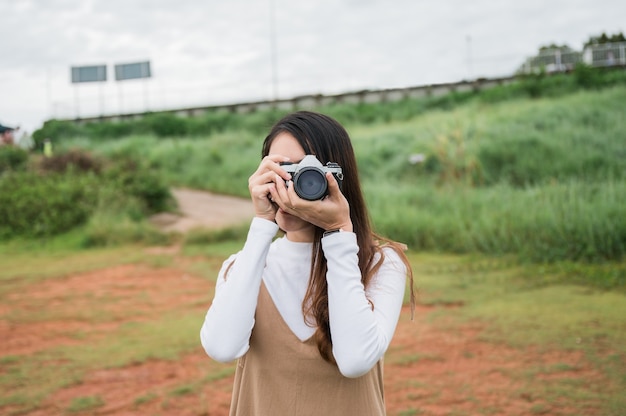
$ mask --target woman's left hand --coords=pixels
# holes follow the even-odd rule
[[[328,195],[321,200],[311,201],[300,198],[296,193],[292,182],[287,186],[278,186],[270,190],[273,201],[284,211],[292,215],[300,218],[325,230],[341,229],[352,233],[353,227],[350,217],[350,209],[348,201],[342,193],[336,180],[332,173],[327,172],[326,177],[328,184]],[[276,183],[284,183],[283,178],[276,177]]]

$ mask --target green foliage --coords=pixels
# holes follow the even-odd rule
[[[253,134],[266,136],[273,124],[289,112],[285,110],[271,109],[270,110],[260,111],[244,115],[239,115],[231,119],[231,121],[237,123],[229,125],[229,130],[240,130],[247,131]]]
[[[578,63],[575,68],[574,74],[576,83],[584,88],[592,88],[600,83],[601,73],[592,67],[586,64],[582,63]]]
[[[39,167],[42,171],[49,172],[64,173],[71,170],[78,172],[92,172],[99,173],[102,167],[102,161],[95,157],[89,152],[79,149],[72,149],[66,152],[65,152],[41,159],[39,162]]]
[[[185,236],[184,243],[187,246],[204,246],[221,242],[225,242],[235,240],[244,240],[248,232],[249,224],[245,224],[237,227],[231,227],[218,230],[193,230]]]
[[[28,153],[24,150],[18,147],[14,146],[0,146],[0,175],[8,171],[17,171],[24,170],[26,167],[28,159]]]
[[[79,135],[82,127],[71,121],[67,121],[52,119],[45,122],[41,128],[33,132],[32,137],[35,143],[35,148],[39,150],[43,148],[43,143],[46,138],[50,138],[53,142],[70,137],[75,137]]]
[[[33,171],[9,172],[0,176],[0,216],[4,219],[0,224],[0,239],[19,237],[50,237],[82,226],[87,225],[84,245],[89,246],[132,241],[164,241],[157,232],[141,222],[148,214],[169,210],[174,207],[173,198],[161,175],[156,171],[128,156],[108,160],[93,156],[89,151],[73,149],[67,152],[61,152],[49,158],[38,158],[38,163],[32,162]]]
[[[67,231],[78,225],[85,223],[93,211],[93,207],[97,198],[97,194],[94,188],[95,181],[93,176],[79,176],[72,174],[59,174],[41,175],[29,172],[24,172],[0,176],[0,217],[4,219],[0,224],[0,239],[19,235],[33,237],[49,236]]]
[[[113,139],[123,137],[136,133],[137,128],[135,127],[134,123],[121,121],[116,123],[106,122],[95,122],[89,123],[84,126],[85,134],[87,137]]]
[[[70,412],[82,412],[95,409],[104,406],[105,404],[104,400],[100,396],[96,395],[97,396],[85,396],[77,397],[73,398],[67,410]]]
[[[619,32],[614,34],[608,35],[604,32],[598,36],[592,36],[585,42],[584,46],[587,47],[587,46],[611,43],[626,42],[626,38],[622,32]]]
[[[363,184],[367,192],[374,222],[381,233],[410,244],[414,249],[461,252],[515,253],[525,259],[542,262],[563,260],[598,262],[621,259],[624,255],[624,212],[618,202],[625,197],[626,153],[622,140],[626,124],[623,102],[626,98],[626,70],[600,70],[579,65],[572,74],[538,74],[490,89],[384,103],[344,103],[318,109],[342,121],[352,136]],[[166,187],[160,188],[149,179],[137,180],[133,164],[125,165],[123,159],[129,157],[169,186],[185,186],[247,197],[247,180],[258,164],[261,142],[270,126],[284,112],[275,110],[246,114],[218,110],[197,118],[176,119],[175,123],[185,122],[187,127],[169,130],[172,137],[157,136],[144,120],[141,135],[119,140],[67,139],[59,148],[78,146],[117,163],[115,188],[127,190],[134,202],[108,204],[110,208],[135,222],[147,211],[163,209],[167,205],[147,204],[153,192],[157,201],[163,201]],[[97,215],[91,224],[111,224],[115,215]],[[408,164],[409,155],[421,154],[424,163]],[[92,241],[106,241],[98,230]],[[105,230],[107,225],[94,225],[94,229]],[[108,197],[113,202],[124,198]]]
[[[411,249],[419,250],[464,253],[479,252],[494,254],[515,254],[528,261],[547,262],[566,260],[597,262],[623,259],[626,249],[626,210],[622,202],[626,193],[625,182],[587,183],[580,181],[518,189],[503,185],[474,189],[461,186],[448,186],[440,188],[421,182],[418,186],[407,184],[395,184],[393,189],[384,189],[385,185],[366,184],[367,198],[378,232],[408,244]],[[613,283],[623,286],[626,282],[622,280]]]
[[[174,240],[173,236],[163,233],[146,223],[135,219],[140,213],[139,208],[133,211],[132,200],[125,198],[121,201],[124,205],[113,208],[109,205],[105,207],[100,207],[91,217],[81,233],[80,248],[108,247],[113,247],[125,244],[162,245],[170,245]],[[131,212],[123,212],[124,209]]]
[[[141,121],[141,123],[146,125],[148,131],[152,132],[158,137],[164,137],[183,136],[187,134],[187,124],[185,120],[170,113],[155,113],[145,116]]]
[[[552,144],[547,143],[536,137],[530,137],[522,140],[507,140],[491,142],[480,149],[478,154],[487,182],[493,184],[502,181],[507,182],[514,186],[523,187],[543,181],[546,175],[550,176],[550,173],[558,173],[558,169],[551,169],[557,160],[557,153]]]
[[[104,177],[114,186],[120,189],[125,194],[135,197],[143,203],[146,213],[153,213],[165,211],[173,207],[172,202],[172,197],[168,187],[162,180],[158,172],[141,163],[134,158],[127,156],[120,155],[113,160],[104,173]]]

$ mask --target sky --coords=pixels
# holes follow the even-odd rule
[[[581,50],[586,39],[602,34],[626,33],[626,1],[622,0],[455,0],[221,0],[0,0],[0,102],[0,123],[31,132],[51,118],[62,119],[267,100],[310,94],[335,94],[357,90],[407,87],[511,75],[542,46],[554,43]],[[107,82],[71,84],[71,66],[107,65]],[[138,80],[114,81],[114,65],[150,61],[152,77]]]

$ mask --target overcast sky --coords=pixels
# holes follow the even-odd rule
[[[456,0],[306,0],[0,0],[0,98],[0,123],[33,131],[49,118],[65,118],[270,99],[313,93],[331,94],[356,90],[400,87],[457,81],[486,76],[508,76],[543,45],[557,42],[579,50],[590,36],[626,32],[626,1],[622,0]],[[113,65],[150,60],[153,76],[146,80],[114,81]],[[70,84],[70,68],[74,66],[107,64],[108,82]]]

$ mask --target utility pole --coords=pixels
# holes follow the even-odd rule
[[[277,55],[276,34],[275,11],[275,0],[270,0],[270,42],[271,64],[272,81],[273,91],[273,99],[274,101],[278,100],[279,93],[278,90],[278,85],[277,62],[278,60]]]
[[[467,53],[467,58],[468,72],[469,80],[473,80],[472,56],[472,40],[470,35],[466,35]]]

